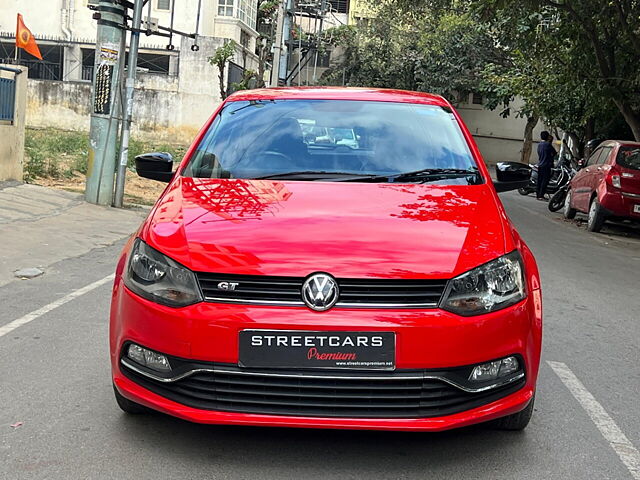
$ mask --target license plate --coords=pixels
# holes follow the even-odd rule
[[[634,204],[634,213],[640,213],[640,204],[636,204],[635,206]]]
[[[258,368],[307,368],[316,369],[321,368],[363,370],[395,370],[395,332],[341,332],[262,330],[244,330],[239,332],[239,366]]]

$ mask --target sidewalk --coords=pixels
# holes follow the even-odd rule
[[[47,272],[47,267],[59,261],[84,254],[92,249],[109,245],[128,236],[135,231],[147,213],[147,209],[117,209],[98,206],[86,203],[81,195],[28,184],[0,183],[0,286],[18,279],[14,275],[14,271],[25,268],[37,267]]]

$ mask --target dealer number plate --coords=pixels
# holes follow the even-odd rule
[[[395,332],[341,332],[307,331],[255,330],[244,330],[239,332],[239,366],[258,368],[319,368],[365,370],[395,370]]]

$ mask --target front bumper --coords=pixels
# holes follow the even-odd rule
[[[359,429],[408,430],[443,430],[491,420],[520,411],[527,406],[534,393],[540,356],[541,330],[539,291],[534,291],[523,302],[501,311],[473,318],[465,318],[439,310],[391,310],[337,309],[319,313],[302,308],[264,307],[202,303],[180,309],[174,309],[149,302],[128,291],[118,278],[115,285],[112,305],[110,338],[113,381],[121,394],[133,401],[159,411],[197,423]],[[333,331],[393,331],[396,335],[396,367],[398,371],[447,369],[480,363],[514,354],[522,358],[526,372],[526,382],[502,397],[464,411],[430,418],[360,418],[345,416],[318,416],[265,414],[211,410],[189,406],[156,393],[123,371],[120,364],[121,351],[126,342],[132,341],[168,355],[198,362],[236,365],[238,360],[238,332],[246,328]]]

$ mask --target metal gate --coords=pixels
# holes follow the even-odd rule
[[[0,78],[0,121],[14,122],[15,102],[15,87],[16,81],[12,78]],[[10,69],[0,66],[0,70],[14,71],[14,69]]]
[[[228,65],[227,88],[227,95],[230,95],[236,91],[233,85],[234,84],[242,82],[244,73],[244,69],[240,66],[230,61]]]

